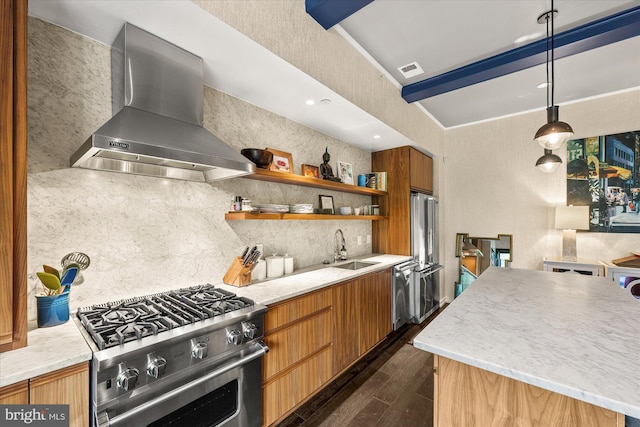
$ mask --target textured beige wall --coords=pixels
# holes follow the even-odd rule
[[[28,264],[30,297],[42,289],[34,273],[47,264],[58,267],[62,256],[73,251],[86,252],[91,258],[91,266],[84,274],[85,282],[72,289],[71,308],[206,283],[219,284],[231,261],[247,245],[263,242],[266,254],[287,252],[294,257],[296,268],[319,263],[332,257],[335,229],[344,230],[349,256],[371,253],[371,244],[357,245],[357,238],[371,233],[371,221],[225,221],[224,216],[234,195],[246,196],[256,203],[312,203],[317,206],[319,193],[333,195],[335,206],[357,206],[370,203],[371,197],[238,178],[207,184],[70,168],[68,159],[92,133],[111,116],[110,51],[108,47],[30,16],[28,23],[28,150]],[[204,126],[237,150],[246,147],[271,147],[292,153],[295,171],[299,173],[300,163],[320,165],[325,147],[329,148],[333,166],[338,159],[352,163],[355,174],[369,172],[371,154],[205,86]],[[35,320],[34,298],[29,298],[29,319]]]
[[[536,131],[546,120],[546,111],[531,113],[447,131],[445,140],[444,189],[448,196],[443,206],[446,218],[444,231],[441,236],[445,243],[446,289],[448,295],[453,296],[453,284],[457,274],[458,260],[455,256],[455,234],[460,232],[483,237],[495,236],[499,233],[512,234],[514,243],[513,268],[542,269],[542,257],[561,256],[562,233],[554,228],[554,206],[566,204],[566,146],[555,153],[563,159],[563,166],[554,173],[546,174],[537,170],[535,163],[544,151],[532,138]],[[624,93],[560,107],[561,119],[571,124],[577,138],[640,130],[640,90]],[[631,250],[640,250],[640,234],[630,234],[579,232],[577,238],[578,257],[609,260],[629,255]]]

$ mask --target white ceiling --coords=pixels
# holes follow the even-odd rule
[[[233,96],[368,151],[413,144],[410,140],[250,39],[192,3],[184,0],[29,0],[29,14],[108,45],[112,44],[123,23],[127,21],[202,57],[205,63],[205,84]],[[336,29],[348,39],[363,48],[389,75],[397,86],[424,79],[512,48],[516,38],[538,32],[542,38],[546,28],[536,23],[537,16],[550,8],[548,1],[536,0],[487,1],[469,0],[393,0],[376,0],[341,23]],[[544,65],[523,71],[420,101],[421,106],[445,128],[546,107],[545,91],[534,87],[545,79]],[[556,61],[556,105],[567,102],[640,86],[640,36]],[[556,22],[557,32],[638,5],[640,1],[557,0],[555,5],[559,12]],[[426,74],[405,82],[395,68],[417,60]],[[304,103],[313,98],[317,104],[309,106]],[[323,99],[331,99],[331,104],[319,103]]]
[[[396,0],[392,1],[376,0],[342,21],[339,25],[402,86],[432,77],[545,38],[547,25],[537,23],[538,16],[551,9],[551,0],[498,0],[488,1],[466,0]],[[546,103],[546,91],[535,87],[546,80],[545,64],[419,101],[445,128],[462,125],[544,107]],[[640,86],[640,37],[635,37],[555,61],[555,104],[561,104]],[[556,34],[640,5],[640,1],[608,0],[556,0],[554,6],[558,13],[553,22]],[[416,61],[424,71],[423,75],[405,79],[397,68]],[[514,41],[525,37],[527,41],[518,43]]]

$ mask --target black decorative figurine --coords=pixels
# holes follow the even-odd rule
[[[340,178],[334,176],[331,166],[329,165],[330,157],[327,146],[323,155],[323,164],[321,164],[319,168],[323,179],[332,181],[341,182]]]

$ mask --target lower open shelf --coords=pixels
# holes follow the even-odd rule
[[[318,214],[302,214],[280,213],[262,213],[240,212],[231,212],[226,214],[225,215],[225,220],[370,220],[374,221],[378,220],[387,219],[383,216],[373,215],[340,215]]]

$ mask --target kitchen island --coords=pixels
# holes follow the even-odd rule
[[[621,288],[604,278],[515,269],[490,268],[421,332],[414,340],[415,347],[435,354],[435,369],[434,426],[531,426],[535,425],[582,426],[624,426],[624,414],[640,419],[640,303]]]

